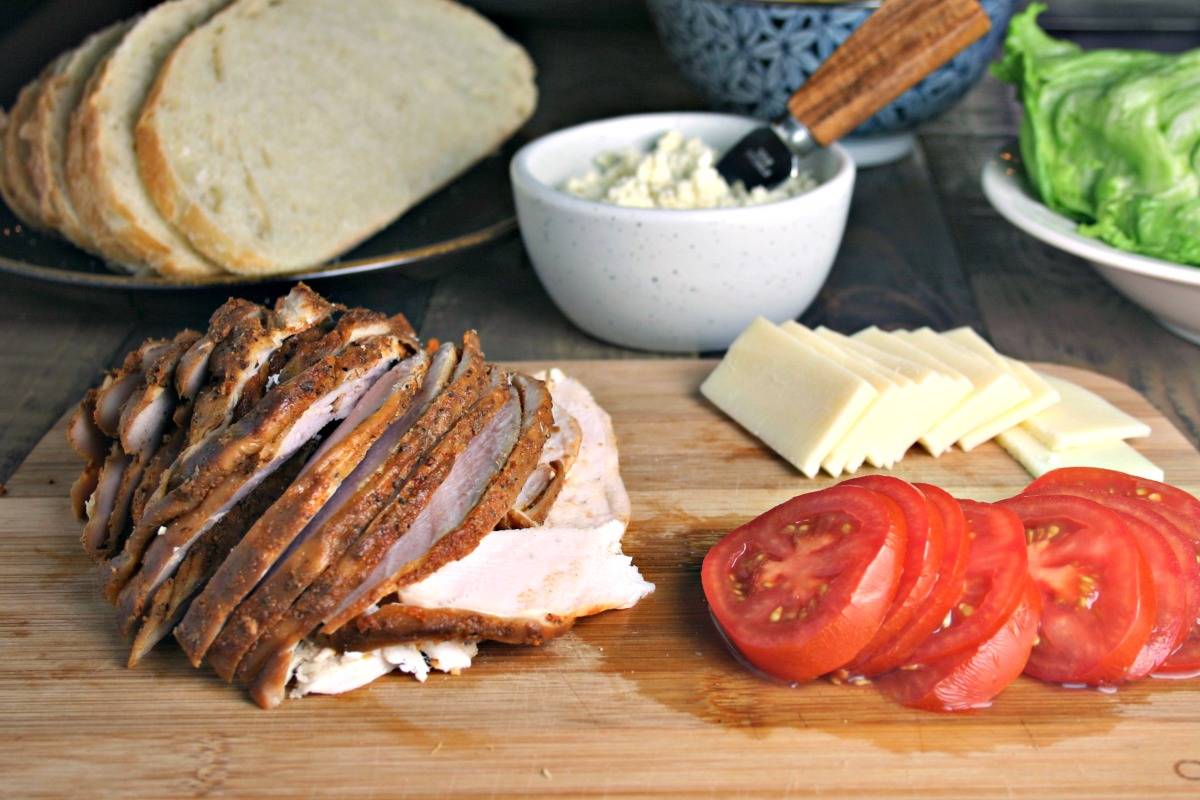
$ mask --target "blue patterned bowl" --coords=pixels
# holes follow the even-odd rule
[[[875,9],[880,2],[860,2],[811,4],[754,0],[647,0],[660,37],[673,61],[714,108],[769,119],[784,114],[788,98]],[[854,132],[854,138],[906,133],[951,107],[981,76],[1003,38],[1016,0],[979,0],[992,22],[991,32],[872,117]]]

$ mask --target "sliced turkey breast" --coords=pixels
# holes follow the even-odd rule
[[[93,388],[87,391],[72,415],[67,426],[67,439],[73,449],[84,462],[98,464],[106,458],[110,443],[109,437],[100,430],[95,421],[97,390]]]
[[[148,339],[126,356],[121,366],[107,375],[97,391],[94,420],[98,428],[108,437],[115,438],[119,435],[120,419],[122,410],[128,400],[138,388],[143,371],[151,366],[162,350],[170,345],[169,341],[161,339]]]
[[[613,609],[629,608],[654,590],[620,548],[625,525],[615,518],[593,529],[543,527],[526,530],[506,530],[491,532],[468,557],[448,563],[427,578],[400,591],[396,602],[385,603],[374,613],[358,617],[327,640],[337,649],[363,651],[414,640],[447,638],[488,639],[515,644],[539,644],[568,630],[577,618]]]
[[[397,337],[388,335],[361,339],[268,393],[253,412],[209,439],[188,458],[186,450],[173,472],[180,481],[176,487],[147,506],[139,528],[166,528],[148,546],[140,568],[122,590],[118,599],[123,631],[128,632],[141,614],[149,595],[178,567],[191,543],[328,423],[345,417],[370,386],[408,350]]]
[[[267,310],[252,302],[232,297],[211,315],[208,329],[188,350],[181,358],[176,372],[175,385],[177,395],[182,399],[193,400],[209,378],[208,366],[210,358],[217,345],[228,337],[235,326],[245,324],[248,319],[265,315]]]
[[[299,473],[315,449],[315,441],[303,447],[273,474],[252,491],[218,522],[195,542],[175,573],[156,589],[133,638],[128,663],[133,668],[182,618],[194,596],[206,583],[250,527],[283,493]]]
[[[77,519],[82,522],[87,522],[87,504],[98,486],[102,462],[89,461],[79,476],[73,483],[70,490],[70,498],[72,510]]]
[[[380,598],[418,581],[450,562],[467,556],[493,530],[516,499],[531,470],[536,466],[552,425],[552,403],[543,383],[518,373],[512,379],[516,394],[465,452],[461,460],[406,532],[395,541],[364,581],[326,618],[323,630],[330,633],[375,604]],[[480,465],[488,465],[495,477],[485,484],[477,480],[477,466],[466,457],[477,452]]]
[[[144,466],[130,503],[130,520],[133,527],[120,546],[120,550],[105,563],[101,571],[104,596],[114,604],[119,593],[139,565],[150,540],[157,534],[157,528],[141,525],[145,509],[151,501],[161,496],[165,488],[165,477],[181,451],[186,437],[186,428],[176,427]],[[187,406],[181,406],[177,412]]]
[[[85,505],[86,522],[83,531],[81,541],[86,552],[99,560],[105,552],[107,545],[108,523],[119,491],[124,473],[130,462],[129,457],[123,452],[118,443],[114,442],[98,476],[96,488]]]
[[[397,499],[397,494],[424,457],[480,397],[489,381],[487,367],[473,331],[464,336],[462,356],[455,365],[455,346],[447,344],[438,349],[429,374],[408,414],[396,423],[372,447],[369,454],[295,540],[253,595],[245,600],[226,624],[208,654],[208,661],[218,674],[230,681],[235,668],[259,635],[289,610],[295,600],[338,558],[372,520]]]
[[[423,544],[422,553],[465,521],[503,465],[519,434],[520,402],[515,389],[501,385],[491,392],[455,425],[402,487],[398,499],[379,515],[342,557],[316,580],[277,623],[262,634],[238,666],[237,678],[244,681],[252,680],[266,662],[282,663],[282,668],[267,667],[273,676],[286,671],[295,644],[341,608],[372,595],[392,572],[376,572],[378,565],[395,563],[396,544],[411,533]],[[273,706],[282,699],[282,685],[270,676],[252,689],[261,705]]]
[[[285,296],[279,299],[271,312],[245,316],[232,326],[227,336],[216,345],[208,360],[209,381],[196,396],[185,450],[197,445],[212,431],[220,430],[231,423],[245,386],[257,373],[284,341],[329,317],[337,308],[303,284],[298,284]]]
[[[450,640],[436,641],[429,640],[386,647],[367,652],[342,652],[305,641],[297,645],[295,659],[288,671],[288,677],[294,677],[294,687],[289,696],[298,698],[310,694],[341,694],[368,684],[387,673],[397,670],[410,674],[418,681],[425,682],[431,669],[455,674],[470,666],[478,651],[477,645],[472,641]]]
[[[167,346],[158,349],[155,356],[147,365],[134,392],[122,407],[118,431],[123,450],[133,456],[148,457],[157,448],[163,434],[171,421],[177,398],[173,386],[177,365],[184,354],[200,337],[200,333],[184,329]]]
[[[610,419],[582,384],[553,369],[543,376],[554,401],[556,428],[563,431],[565,418],[582,420],[577,458],[567,474],[559,497],[565,497],[563,511],[554,513],[567,527],[491,532],[467,557],[448,563],[423,580],[404,588],[382,606],[356,618],[331,636],[317,635],[297,647],[282,677],[295,676],[293,695],[347,692],[397,668],[423,679],[424,661],[434,644],[458,650],[482,638],[529,644],[549,639],[566,631],[577,617],[611,608],[629,607],[652,589],[620,549],[620,540],[629,518],[629,501],[620,477],[616,438]],[[543,452],[543,459],[561,455],[553,433]]]
[[[216,571],[176,632],[176,637],[194,665],[198,665],[230,613],[257,584],[286,549],[340,489],[393,424],[405,417],[425,380],[429,365],[428,354],[420,352],[398,364],[365,393],[353,410],[317,450],[304,469],[276,502],[264,511]]]

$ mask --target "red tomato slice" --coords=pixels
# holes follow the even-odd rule
[[[906,481],[890,476],[871,475],[845,481],[842,485],[860,486],[887,496],[900,506],[905,518],[908,535],[902,573],[895,598],[876,634],[864,649],[845,669],[856,674],[874,674],[866,671],[875,655],[897,637],[912,621],[925,604],[936,583],[945,548],[945,532],[940,515],[930,505],[922,491]]]
[[[1155,599],[1151,573],[1135,539],[1118,515],[1088,498],[1064,495],[1023,495],[998,504],[1017,513],[1024,524],[1028,542],[1029,572],[1043,594],[1042,620],[1026,673],[1049,682],[1109,685],[1123,681],[1149,636],[1155,616]]]
[[[1020,520],[1012,511],[989,504],[961,500],[961,505],[966,521],[970,552],[961,590],[943,624],[921,643],[910,658],[910,662],[928,664],[973,647],[992,637],[1012,614],[1021,599],[1027,572],[1024,530]]]
[[[1074,485],[1047,490],[1051,493],[1071,494],[1092,499],[1119,515],[1136,538],[1143,554],[1150,566],[1156,595],[1157,615],[1149,640],[1130,670],[1129,678],[1143,677],[1159,667],[1180,646],[1200,611],[1200,565],[1195,556],[1195,549],[1184,533],[1149,502],[1139,498],[1112,494]]]
[[[927,484],[915,484],[929,503],[931,525],[940,525],[944,538],[943,558],[935,571],[935,584],[929,596],[908,625],[867,659],[856,659],[855,670],[864,675],[878,675],[906,664],[916,649],[940,627],[961,593],[970,553],[970,540],[967,535],[966,522],[962,509],[957,500],[940,488]]]
[[[1119,516],[1136,539],[1139,549],[1149,568],[1155,601],[1156,612],[1147,641],[1128,670],[1125,679],[1132,680],[1144,677],[1160,666],[1181,644],[1190,626],[1187,610],[1186,591],[1182,572],[1175,554],[1165,538],[1138,517],[1109,506]]]
[[[1121,496],[1138,499],[1148,504],[1183,532],[1193,544],[1192,563],[1200,562],[1200,500],[1180,489],[1158,482],[1114,471],[1095,468],[1065,468],[1048,472],[1025,489],[1024,494],[1043,493],[1059,488],[1074,487],[1093,490],[1112,496]],[[1184,640],[1173,654],[1156,671],[1169,676],[1200,674],[1200,619],[1196,618],[1199,611],[1190,616],[1193,622]]]
[[[731,644],[753,665],[767,674],[789,681],[811,680],[851,661],[876,632],[894,596],[900,573],[907,534],[901,509],[888,498],[857,486],[837,486],[795,497],[738,528],[719,541],[705,556],[701,573],[703,588],[714,618]]]
[[[927,664],[916,664],[888,673],[879,679],[878,684],[884,694],[906,706],[934,711],[957,711],[989,707],[994,698],[1020,675],[1028,659],[1036,636],[1041,606],[1041,595],[1033,581],[1026,577],[1020,603],[997,632],[981,644]]]

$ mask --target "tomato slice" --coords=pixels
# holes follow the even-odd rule
[[[1023,525],[1012,511],[989,504],[961,500],[969,543],[968,562],[960,590],[942,624],[918,646],[909,659],[910,663],[931,663],[978,645],[993,636],[1011,615],[1021,599],[1027,572],[1027,563]]]
[[[729,533],[708,551],[701,570],[703,588],[715,620],[730,643],[755,667],[774,677],[790,681],[810,680],[850,662],[875,634],[895,594],[900,575],[907,534],[901,508],[884,496],[857,486],[836,486],[793,498]]]
[[[1188,537],[1192,544],[1192,563],[1200,563],[1200,500],[1185,491],[1163,483],[1115,471],[1096,468],[1063,468],[1047,473],[1027,487],[1024,494],[1045,493],[1059,488],[1074,487],[1095,491],[1110,496],[1121,496],[1141,500],[1168,520]],[[1200,674],[1200,609],[1191,614],[1192,624],[1182,643],[1155,672],[1170,676]]]
[[[1181,530],[1149,502],[1140,498],[1115,495],[1082,486],[1071,485],[1046,490],[1051,493],[1071,494],[1092,499],[1119,515],[1134,535],[1151,569],[1156,598],[1157,616],[1149,640],[1130,669],[1129,678],[1143,677],[1159,667],[1182,644],[1200,611],[1200,565],[1197,561],[1192,543]]]
[[[1031,579],[1026,577],[1018,606],[997,631],[981,644],[927,664],[914,664],[882,676],[878,681],[881,692],[905,706],[935,711],[959,711],[989,707],[996,696],[1020,675],[1030,655],[1036,636],[1041,608],[1041,594]]]
[[[1126,681],[1144,677],[1160,666],[1181,644],[1191,625],[1187,615],[1187,601],[1183,575],[1176,557],[1166,539],[1153,528],[1137,517],[1109,506],[1109,510],[1118,514],[1135,539],[1150,572],[1156,610],[1148,638],[1127,672]]]
[[[944,535],[943,558],[936,570],[936,582],[927,600],[907,626],[893,639],[881,647],[869,658],[855,665],[857,672],[869,676],[878,675],[906,664],[914,651],[942,625],[961,592],[970,552],[970,540],[967,535],[965,516],[957,500],[938,487],[927,484],[914,484],[928,500],[931,524],[940,525]]]
[[[1023,495],[998,504],[1015,512],[1024,523],[1028,544],[1030,576],[1037,582],[1043,600],[1042,623],[1026,672],[1045,681],[1109,685],[1123,681],[1149,637],[1155,615],[1155,598],[1150,570],[1133,535],[1118,515],[1088,498],[1065,495]]]
[[[925,605],[937,581],[945,550],[945,531],[941,516],[919,489],[907,482],[891,476],[871,475],[844,481],[843,485],[861,486],[889,497],[900,506],[905,518],[908,535],[902,573],[895,598],[876,634],[860,654],[845,669],[855,674],[876,674],[885,670],[872,669],[874,657],[906,629]]]

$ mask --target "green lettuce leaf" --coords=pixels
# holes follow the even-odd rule
[[[1076,45],[1049,37],[1035,22],[1045,6],[1036,2],[1013,19],[1001,59],[993,68],[993,74],[1017,87],[1024,111],[1020,134],[1021,154],[1030,183],[1047,206],[1080,222],[1080,231],[1117,247],[1179,263],[1200,265],[1200,49],[1176,55],[1126,50],[1083,51]]]

